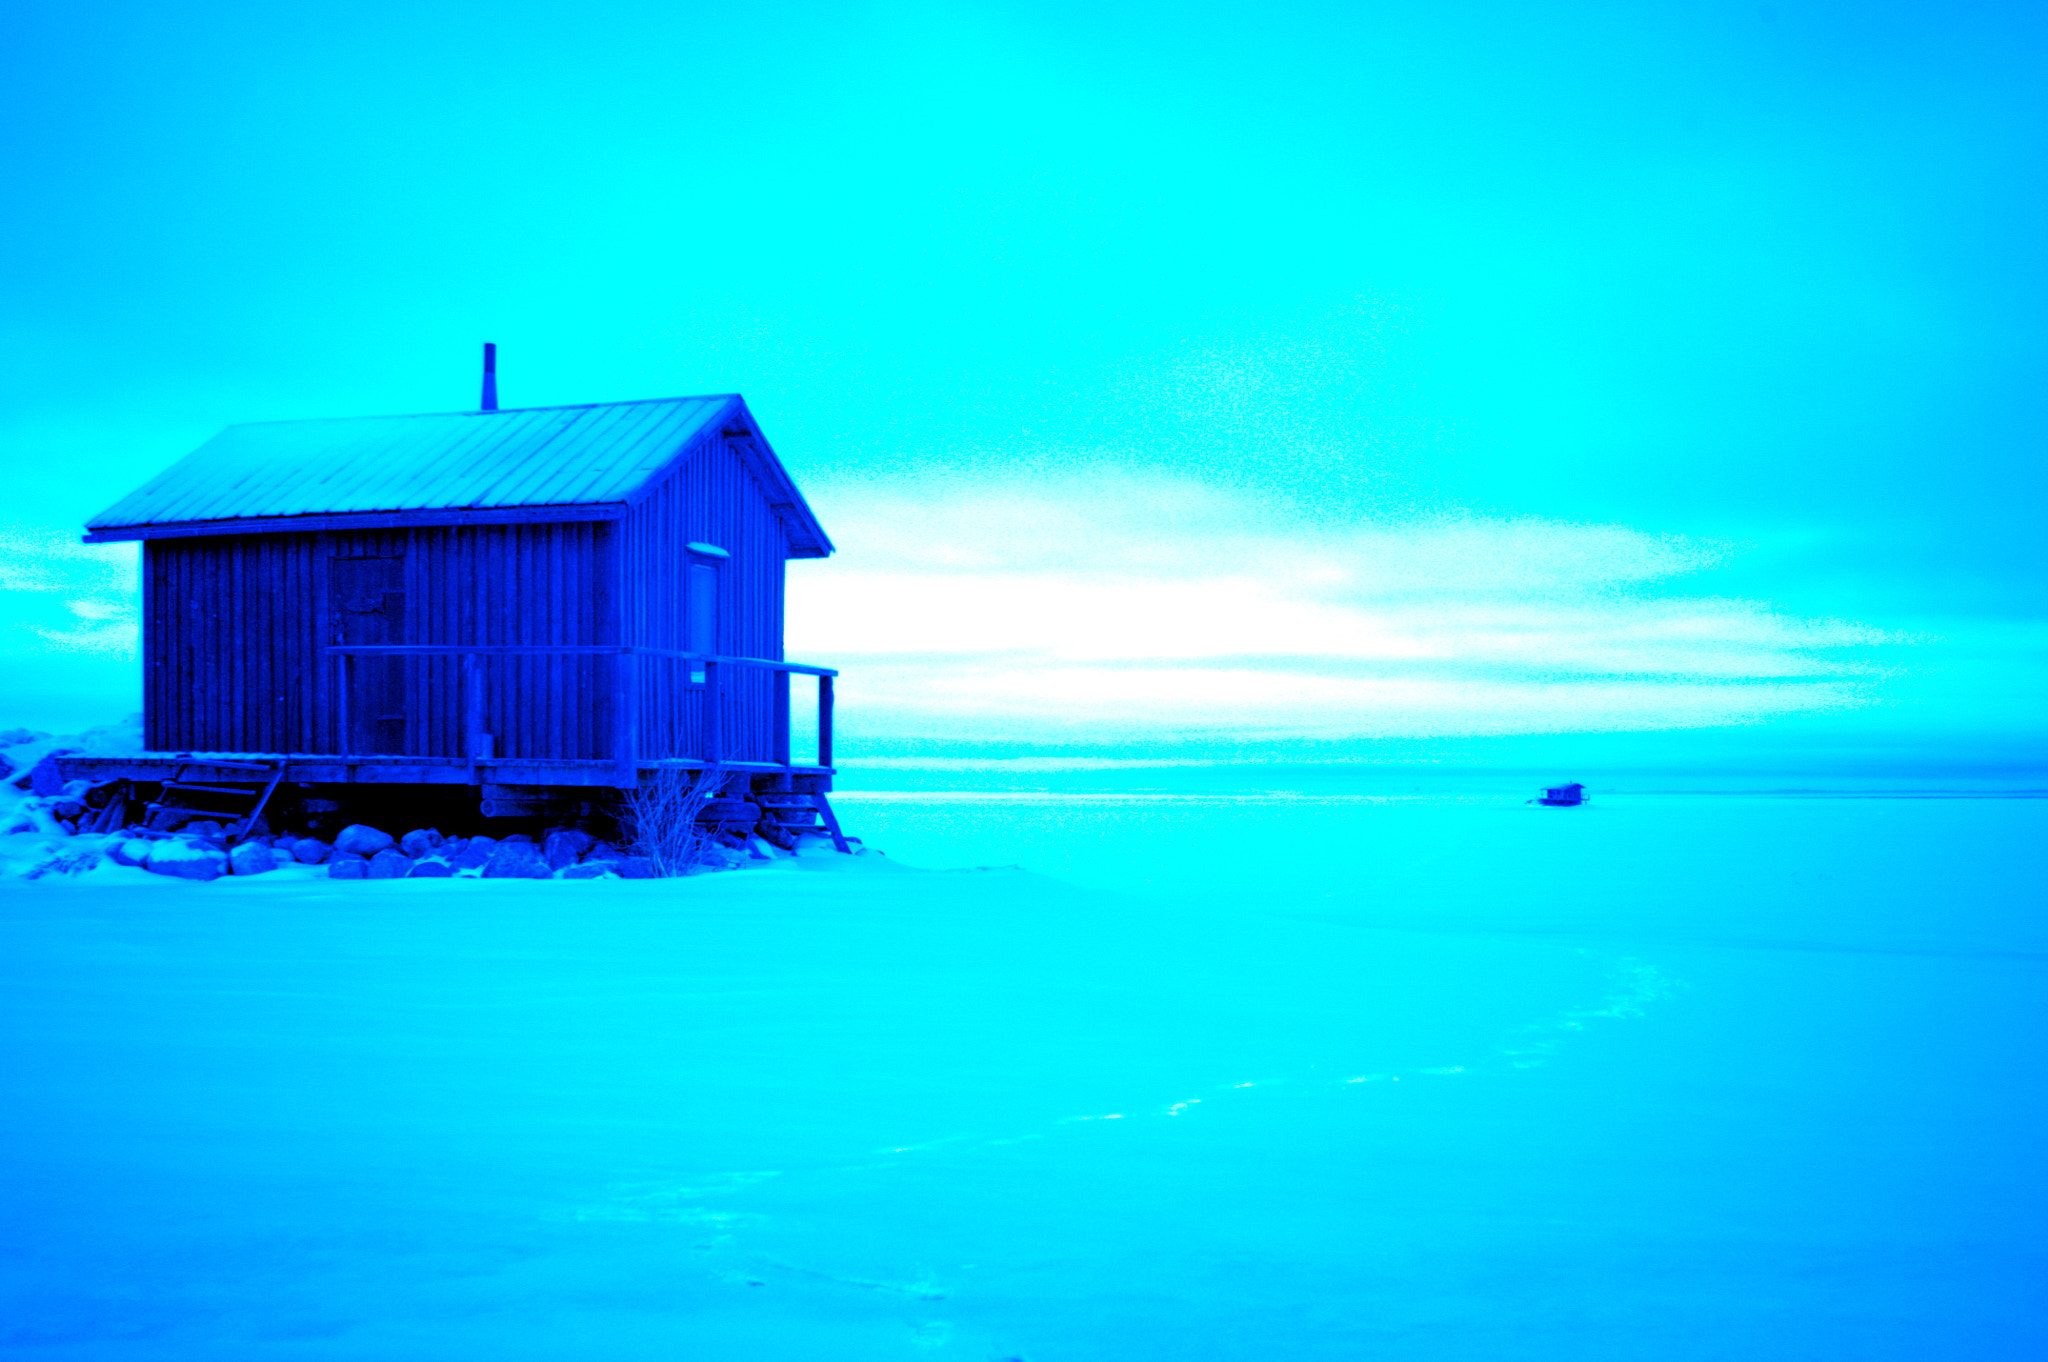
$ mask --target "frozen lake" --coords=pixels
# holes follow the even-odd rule
[[[7,1348],[48,1359],[791,1359],[1116,1359],[2030,1359],[2043,1355],[2044,1197],[2048,799],[1620,789],[1576,811],[1524,807],[1529,781],[1365,785],[1307,771],[1232,788],[1226,775],[1149,772],[1005,792],[870,788],[841,802],[848,826],[891,855],[661,883],[225,881],[201,887],[111,868],[72,882],[0,882]]]

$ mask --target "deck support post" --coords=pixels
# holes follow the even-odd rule
[[[637,653],[622,648],[616,655],[615,676],[616,699],[615,706],[616,723],[615,752],[618,768],[617,779],[619,788],[629,791],[638,788],[638,718],[640,679]]]

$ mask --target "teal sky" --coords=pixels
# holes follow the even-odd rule
[[[1343,754],[1390,742],[1606,732],[2023,762],[2045,755],[2043,629],[2044,26],[2034,7],[1960,4],[598,4],[67,7],[12,19],[0,417],[10,481],[0,553],[0,712],[53,726],[134,709],[122,550],[66,547],[79,521],[226,423],[472,405],[477,342],[498,341],[507,406],[741,390],[843,545],[839,560],[795,568],[791,652],[848,666],[849,726],[875,754],[1172,746]]]

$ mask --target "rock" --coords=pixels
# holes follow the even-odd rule
[[[149,840],[133,837],[117,837],[108,842],[105,849],[108,859],[119,865],[138,867],[146,864],[151,846]]]
[[[561,869],[558,874],[558,878],[569,880],[586,880],[618,875],[618,867],[616,862],[604,859],[592,859]]]
[[[529,834],[521,833],[514,833],[501,840],[505,842],[511,842],[532,844],[534,840]]]
[[[558,869],[575,863],[594,846],[595,840],[588,833],[574,829],[557,829],[548,833],[542,845],[542,855],[551,867]]]
[[[396,845],[396,839],[386,832],[362,824],[352,824],[345,828],[334,840],[335,851],[367,857]]]
[[[52,812],[57,818],[75,822],[87,812],[87,806],[78,800],[65,799],[58,802],[52,807]]]
[[[413,878],[450,877],[454,874],[454,867],[445,859],[437,857],[430,857],[414,863],[408,875]]]
[[[408,857],[417,858],[438,847],[446,840],[436,829],[416,829],[405,834],[399,841],[398,846]]]
[[[229,869],[236,875],[251,875],[265,873],[277,869],[280,862],[271,848],[255,841],[246,841],[228,850]]]
[[[653,861],[649,858],[637,856],[626,856],[619,859],[615,864],[616,871],[622,878],[633,879],[657,878]]]
[[[98,863],[100,856],[96,851],[88,849],[72,849],[58,850],[45,846],[46,855],[22,871],[24,878],[34,880],[51,874],[71,876],[83,873]]]
[[[456,869],[479,868],[487,863],[498,844],[496,839],[486,836],[479,836],[469,840],[459,853],[450,858]]]
[[[488,878],[550,878],[552,871],[531,841],[517,841],[508,839],[494,848],[484,866],[483,875]]]
[[[183,824],[178,830],[182,834],[188,836],[216,840],[224,837],[226,829],[220,822],[209,819],[196,819]]]
[[[320,864],[332,854],[332,848],[326,843],[316,838],[302,838],[289,841],[289,852],[294,859],[302,863],[311,864]]]
[[[395,847],[385,847],[369,859],[365,878],[374,879],[401,878],[409,876],[414,863],[412,859]]]
[[[329,877],[340,879],[365,879],[368,875],[368,860],[358,854],[337,851],[327,861]]]
[[[760,839],[785,852],[794,851],[797,845],[797,835],[790,829],[772,819],[764,819],[756,826],[755,835]]]
[[[165,838],[155,842],[151,848],[145,868],[154,873],[198,881],[211,881],[227,873],[228,859],[225,853],[199,842],[178,838]]]
[[[43,756],[24,778],[15,782],[18,788],[26,788],[38,796],[58,796],[63,794],[66,782],[62,779],[57,767],[57,758],[76,752],[75,748],[54,749]]]

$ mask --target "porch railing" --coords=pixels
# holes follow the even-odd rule
[[[787,677],[793,674],[817,677],[817,766],[832,767],[835,669],[787,661],[719,655],[628,645],[344,645],[325,647],[338,664],[335,709],[343,760],[349,760],[355,731],[352,714],[358,659],[370,657],[459,658],[462,757],[473,766],[498,758],[485,722],[484,659],[501,656],[609,657],[615,659],[610,759],[615,763],[622,787],[637,784],[639,766],[648,760],[711,764],[726,756],[723,714],[728,670],[762,670],[779,676],[772,688],[771,761],[791,765],[791,717]],[[649,757],[644,751],[641,730],[642,658],[689,665],[689,689],[702,695],[696,752]]]

